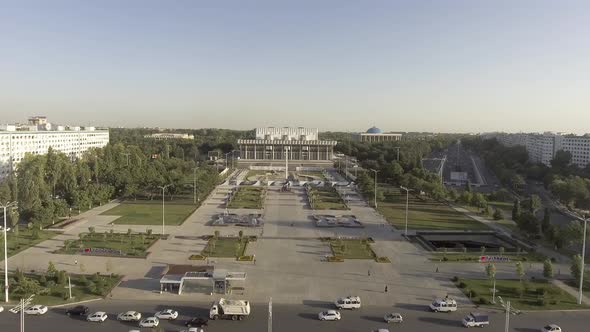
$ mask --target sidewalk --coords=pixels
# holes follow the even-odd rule
[[[577,299],[579,295],[579,291],[568,285],[559,280],[554,279],[553,278],[552,283],[553,284]],[[590,300],[587,296],[583,295],[582,296],[582,303],[588,305],[590,305]]]

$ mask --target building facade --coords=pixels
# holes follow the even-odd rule
[[[402,133],[383,133],[378,127],[373,127],[368,129],[365,133],[358,133],[352,134],[352,139],[356,141],[373,143],[380,142],[389,142],[400,141],[402,137]]]
[[[483,137],[496,138],[502,144],[508,146],[515,146],[519,145],[525,147],[531,161],[541,163],[549,166],[557,151],[561,150],[570,152],[572,156],[571,163],[579,167],[583,168],[590,165],[590,135],[579,136],[573,135],[566,135],[546,132],[542,134],[534,133],[527,134],[521,133],[517,134],[497,133],[487,134]]]
[[[109,141],[109,130],[98,130],[93,127],[74,127],[54,126],[55,130],[37,130],[40,128],[30,124],[26,126],[4,125],[0,127],[0,178],[4,177],[17,169],[17,165],[25,156],[28,153],[36,155],[46,153],[50,147],[57,151],[62,152],[73,159],[81,157],[83,153],[92,148],[100,148],[106,146]],[[44,129],[48,124],[44,123],[38,125]]]
[[[291,161],[331,161],[333,158],[333,149],[337,142],[328,140],[318,140],[318,130],[310,128],[271,128],[256,128],[256,139],[239,139],[238,142],[241,161],[285,161],[286,158]]]
[[[149,135],[143,136],[146,138],[152,138],[156,140],[162,140],[181,139],[185,139],[190,140],[194,139],[194,136],[189,134],[183,133],[154,133]]]

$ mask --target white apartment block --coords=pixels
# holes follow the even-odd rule
[[[0,179],[17,169],[17,165],[25,156],[28,153],[36,155],[47,153],[49,147],[64,153],[73,159],[81,157],[83,153],[92,148],[100,148],[106,146],[109,141],[109,130],[97,130],[93,127],[71,127],[55,126],[55,130],[37,130],[39,127],[32,125],[25,126],[7,125],[2,125],[0,128]],[[46,128],[44,124],[42,128]]]
[[[542,163],[549,166],[557,151],[562,150],[570,152],[572,156],[571,163],[579,167],[583,168],[590,165],[590,135],[579,136],[550,133],[536,134],[537,133],[525,134],[521,134],[494,133],[483,135],[486,137],[495,137],[502,144],[508,146],[515,146],[520,145],[525,147],[531,161]]]
[[[152,138],[156,140],[181,139],[185,139],[190,140],[194,139],[194,135],[192,135],[184,133],[154,133],[152,134],[143,136],[146,138]]]

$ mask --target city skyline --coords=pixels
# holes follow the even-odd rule
[[[590,102],[587,97],[590,47],[584,38],[590,30],[584,20],[590,4],[580,1],[536,1],[480,3],[469,1],[376,1],[369,3],[332,1],[284,3],[257,1],[246,4],[227,0],[205,5],[182,0],[171,5],[155,1],[108,1],[97,4],[62,1],[49,3],[30,1],[5,6],[0,15],[0,31],[6,31],[0,69],[4,79],[0,81],[0,115],[4,123],[21,122],[30,115],[45,115],[54,123],[118,127],[207,128],[249,129],[266,126],[305,126],[327,131],[362,132],[373,125],[390,132],[426,131],[433,132],[559,132],[585,134],[590,122]]]

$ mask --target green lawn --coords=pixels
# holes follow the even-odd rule
[[[68,240],[64,242],[64,247],[60,248],[56,253],[67,254],[105,255],[110,256],[124,256],[141,257],[145,256],[148,248],[160,238],[160,235],[148,235],[144,233],[139,234],[135,233],[130,234],[124,233],[106,233],[81,233],[82,239],[72,240]],[[86,248],[98,249],[96,253],[90,252],[85,252]],[[103,249],[116,251],[112,253],[107,252],[103,253],[99,252]]]
[[[409,198],[408,221],[408,229],[419,230],[490,230],[487,226],[470,218],[446,205],[427,198],[423,200],[411,195]],[[405,192],[402,196],[398,189],[389,189],[385,197],[385,201],[379,201],[377,210],[391,223],[399,229],[403,229],[405,225],[406,197]]]
[[[501,296],[504,301],[510,300],[513,307],[519,310],[557,310],[589,308],[584,305],[578,306],[575,298],[559,288],[544,280],[530,280],[521,282],[518,280],[496,280],[496,295]],[[480,303],[480,298],[486,301],[491,301],[492,285],[491,281],[487,279],[461,279],[455,284],[459,285],[462,281],[465,285],[465,288],[458,287],[469,297],[470,290],[475,292],[477,296],[472,296],[472,300],[477,303]]]
[[[227,207],[234,209],[240,208],[251,209],[263,209],[263,204],[265,191],[265,187],[256,187],[240,186],[235,193],[234,196],[229,203]]]
[[[126,201],[111,209],[102,213],[101,215],[109,215],[122,216],[114,221],[115,224],[144,225],[162,225],[162,204],[161,200],[147,201],[140,200],[136,201]],[[180,225],[196,210],[196,206],[185,201],[165,201],[165,225]]]
[[[40,274],[28,274],[24,276],[36,286],[36,294],[33,301],[34,304],[53,305],[65,304],[70,303],[99,298],[106,296],[120,280],[121,276],[75,275],[70,275],[72,286],[72,299],[69,298],[69,293],[67,277],[61,280],[57,277],[43,276]],[[14,274],[8,276],[12,287],[10,287],[11,292],[9,296],[11,300],[16,301],[23,297],[28,297],[28,293],[19,292],[19,283]]]
[[[308,194],[312,203],[313,209],[318,210],[349,210],[340,196],[333,187],[310,187]]]
[[[366,240],[356,239],[330,239],[329,242],[331,250],[332,250],[333,256],[338,257],[345,259],[375,259],[376,255],[371,248],[370,244]]]
[[[238,257],[243,256],[249,240],[245,237],[241,240],[237,237],[222,237],[216,238],[212,237],[205,248],[202,252],[202,256],[215,257]]]
[[[15,235],[13,230],[7,232],[8,241],[7,245],[8,249],[8,257],[12,256],[30,247],[34,246],[59,234],[55,232],[42,230],[29,230],[28,228],[19,226],[18,235]],[[0,245],[0,257],[4,256],[3,236],[3,232],[4,231],[0,232],[0,237],[2,245]]]

